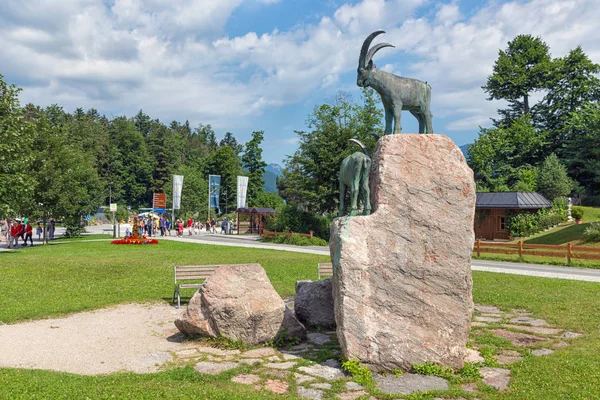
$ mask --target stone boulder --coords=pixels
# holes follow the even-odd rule
[[[191,336],[197,335],[215,337],[223,336],[235,340],[241,340],[250,345],[271,341],[284,334],[306,340],[306,329],[295,317],[293,313],[284,303],[271,284],[263,268],[258,264],[220,266],[205,282],[192,298],[186,310],[181,313],[175,324],[182,333]]]
[[[409,369],[412,365],[430,361],[457,368],[463,366],[473,307],[472,294],[471,259],[474,237],[475,185],[472,172],[459,148],[446,136],[430,134],[385,135],[378,141],[370,177],[372,214],[368,216],[344,217],[335,219],[331,227],[330,251],[334,269],[333,289],[338,338],[344,355],[348,359],[355,357],[375,369]]]
[[[294,309],[297,319],[308,327],[319,327],[331,329],[335,327],[332,278],[316,281],[311,281],[305,280],[296,282],[296,294],[294,302]]]

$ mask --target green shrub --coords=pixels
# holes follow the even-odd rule
[[[412,370],[416,373],[422,375],[427,375],[438,376],[446,379],[450,379],[454,378],[454,374],[452,368],[448,367],[432,362],[427,362],[423,364],[416,364],[412,366]]]
[[[584,240],[587,242],[600,242],[600,223],[596,222],[592,222],[589,227],[587,227],[584,231],[583,236],[584,234]]]
[[[321,216],[312,212],[299,210],[292,206],[286,206],[278,214],[274,220],[268,222],[267,229],[271,231],[282,232],[306,232],[313,231],[314,236],[316,236],[325,240],[329,240],[329,229],[331,221],[327,217]]]
[[[342,368],[346,371],[351,374],[354,380],[358,383],[364,386],[369,387],[373,385],[372,373],[368,368],[360,364],[358,359],[353,358],[342,363]]]
[[[564,199],[556,199],[553,203],[552,209],[541,209],[534,213],[529,212],[515,213],[509,213],[507,217],[507,228],[511,237],[526,237],[555,226],[567,220],[567,214],[565,206]]]
[[[313,238],[302,236],[298,234],[291,235],[276,235],[272,237],[268,237],[262,236],[261,241],[281,244],[285,244],[301,246],[324,246],[328,245],[328,242],[320,238],[313,236]]]
[[[584,209],[581,207],[573,207],[571,213],[572,217],[575,219],[582,219],[584,214]]]

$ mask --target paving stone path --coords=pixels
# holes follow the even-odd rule
[[[240,370],[230,379],[235,383],[251,386],[256,389],[279,394],[291,394],[302,399],[316,399],[333,398],[343,400],[369,399],[374,400],[386,395],[400,394],[405,395],[422,391],[436,390],[442,393],[448,389],[463,390],[465,398],[475,398],[480,390],[506,390],[510,385],[511,364],[525,362],[532,357],[551,356],[582,334],[575,332],[566,332],[559,327],[553,327],[545,321],[534,316],[528,310],[501,310],[494,306],[476,304],[471,331],[471,337],[465,361],[478,366],[481,378],[461,384],[453,383],[439,377],[420,375],[410,373],[381,375],[373,373],[373,385],[365,387],[352,380],[352,376],[344,372],[339,361],[340,351],[335,331],[311,332],[306,342],[281,348],[263,347],[246,351],[221,349],[200,345],[193,349],[180,350],[173,355],[176,365],[193,365],[198,372],[208,374],[218,374],[225,371]],[[500,345],[490,345],[488,340],[478,340],[490,335],[498,337]],[[442,400],[451,398],[442,396],[435,399]]]

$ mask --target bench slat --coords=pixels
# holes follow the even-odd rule
[[[199,288],[203,285],[201,284],[181,284],[180,283],[179,288],[185,288],[183,289],[192,288]]]
[[[333,277],[333,267],[332,263],[318,263],[318,273],[320,278],[323,277]]]
[[[204,280],[213,275],[210,274],[206,274],[208,275],[196,275],[182,276],[184,277],[179,276],[177,277],[177,281],[181,281],[200,280]]]

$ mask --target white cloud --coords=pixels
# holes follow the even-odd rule
[[[426,0],[364,0],[354,4],[345,4],[311,25],[299,24],[292,29],[261,34],[250,32],[234,37],[225,36],[224,27],[230,15],[244,0],[123,0],[104,2],[94,0],[28,1],[9,0],[4,2],[0,22],[0,69],[7,79],[25,83],[24,100],[43,105],[58,103],[71,110],[78,106],[99,108],[117,114],[132,114],[140,108],[162,118],[190,118],[227,129],[244,126],[267,109],[288,104],[301,104],[316,93],[356,84],[342,79],[343,74],[354,71],[362,42],[369,32],[382,28],[388,32],[381,39],[396,45],[396,49],[385,49],[374,57],[384,70],[428,81],[433,89],[434,126],[437,117],[454,119],[444,127],[436,126],[436,130],[474,130],[492,115],[501,104],[487,101],[480,87],[490,73],[498,52],[517,34],[528,33],[541,36],[550,46],[554,56],[561,56],[580,44],[595,62],[600,62],[600,44],[597,40],[596,28],[600,13],[596,0],[543,0],[494,2],[467,16],[461,13],[459,0],[437,6]],[[431,7],[424,17],[417,17],[416,11]],[[246,0],[275,3],[270,0]]]

